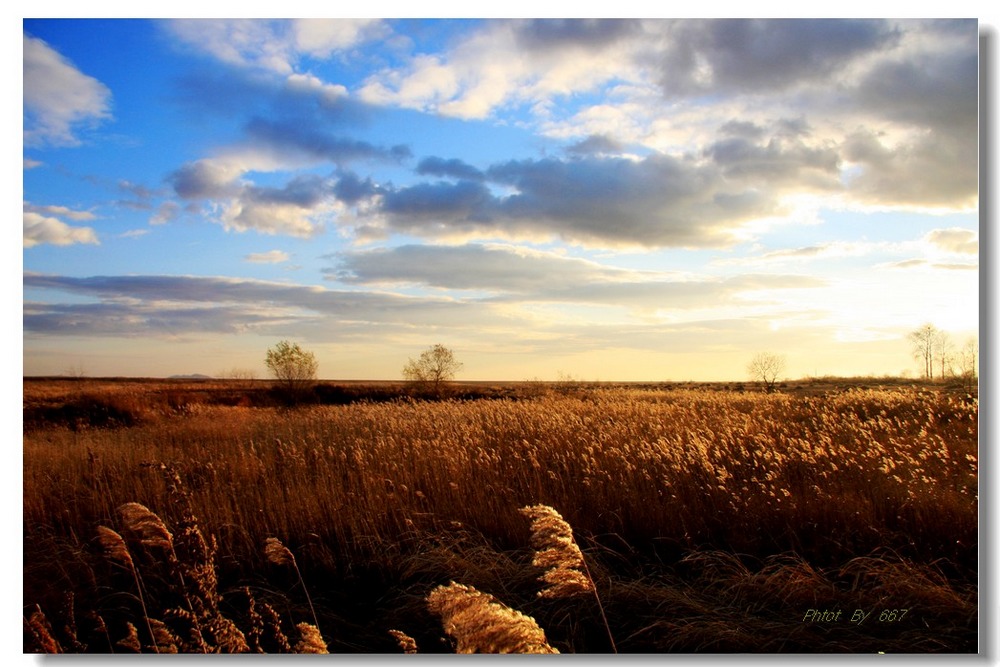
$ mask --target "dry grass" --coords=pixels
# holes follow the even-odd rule
[[[46,639],[28,622],[36,603],[53,619],[52,636],[63,650],[114,651],[135,627],[141,650],[291,652],[301,641],[283,632],[308,619],[312,628],[338,628],[324,640],[333,652],[399,652],[389,628],[397,628],[427,652],[446,650],[439,622],[422,604],[431,589],[458,580],[536,618],[553,646],[564,652],[610,651],[602,610],[622,652],[720,650],[864,650],[905,640],[924,651],[975,651],[978,502],[978,402],[948,391],[909,389],[837,391],[821,397],[675,389],[594,388],[532,392],[513,400],[359,402],[341,406],[251,407],[191,399],[182,410],[162,408],[162,385],[137,383],[118,388],[92,385],[86,391],[141,416],[130,426],[33,422],[24,435],[25,648],[38,651]],[[924,609],[906,623],[830,631],[801,624],[803,606],[829,601],[851,606],[861,599],[875,606],[907,599]],[[538,597],[538,546],[518,507],[559,507],[563,524],[551,536],[568,535],[580,558],[560,540],[561,556],[540,566],[562,573],[543,587],[600,583],[601,596]],[[26,392],[25,406],[57,410],[67,395],[38,385]],[[76,611],[63,611],[65,590],[76,593]]]
[[[481,653],[508,653],[551,654],[560,652],[547,643],[544,632],[532,618],[510,608],[497,600],[491,595],[478,591],[472,587],[452,582],[446,586],[436,587],[427,597],[428,608],[441,619],[446,633],[455,640],[455,651],[460,654]]]

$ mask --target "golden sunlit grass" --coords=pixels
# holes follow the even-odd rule
[[[443,602],[427,604],[428,595],[453,582],[510,615],[535,622],[546,646],[561,652],[754,651],[975,651],[977,611],[978,400],[933,388],[836,391],[821,396],[627,388],[536,391],[499,400],[356,402],[338,406],[254,407],[234,394],[221,401],[210,389],[173,387],[170,401],[156,383],[89,387],[80,405],[134,416],[102,425],[73,408],[76,422],[60,418],[80,393],[71,382],[61,389],[33,387],[24,405],[60,419],[27,421],[24,439],[25,650],[251,651],[430,652],[472,647],[442,625]],[[910,608],[904,621],[826,626],[802,622],[804,613],[825,606],[873,609]],[[76,596],[67,612],[66,591]]]

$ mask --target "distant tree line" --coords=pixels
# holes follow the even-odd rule
[[[949,335],[932,324],[926,323],[907,335],[914,359],[920,364],[923,377],[932,381],[935,377],[942,379],[953,377],[958,377],[971,383],[978,377],[978,362],[979,352],[978,343],[975,338],[969,338],[960,348],[956,348]]]

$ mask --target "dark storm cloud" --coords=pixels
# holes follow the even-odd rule
[[[333,135],[315,126],[296,118],[275,120],[255,117],[246,124],[245,131],[251,142],[256,145],[264,145],[282,150],[293,150],[340,165],[350,161],[363,160],[375,160],[391,162],[399,162],[412,156],[408,147],[399,145],[388,148],[378,147],[366,142]]]
[[[593,49],[628,38],[641,30],[641,22],[634,19],[534,19],[516,22],[516,32],[519,44],[531,50],[553,50],[572,46]]]
[[[166,180],[173,188],[176,194],[183,199],[200,199],[229,197],[239,193],[240,186],[233,182],[233,173],[209,161],[204,160],[185,164],[167,176]]]
[[[878,134],[870,130],[859,130],[846,139],[843,148],[844,158],[860,165],[862,169],[848,184],[849,191],[855,199],[869,203],[903,206],[936,206],[975,205],[978,189],[977,142],[975,135],[962,137],[925,133],[894,146],[885,145]]]
[[[568,154],[578,156],[605,153],[611,154],[620,153],[624,150],[624,145],[620,142],[611,137],[604,135],[591,135],[585,139],[571,145],[565,149]]]
[[[332,191],[339,200],[349,205],[353,205],[360,201],[378,193],[380,189],[369,177],[363,181],[355,174],[351,172],[346,172],[341,174]]]
[[[833,147],[813,148],[800,142],[772,139],[762,144],[740,137],[733,137],[720,140],[707,147],[703,154],[720,167],[724,176],[729,179],[742,179],[775,187],[786,183],[815,188],[835,189],[839,184],[840,155]]]
[[[398,231],[431,236],[455,234],[486,233],[505,235],[557,235],[569,241],[652,246],[721,246],[731,242],[730,230],[743,221],[774,212],[777,202],[755,186],[727,182],[718,168],[656,153],[640,161],[621,158],[602,158],[515,160],[491,166],[485,173],[491,182],[514,192],[498,196],[482,183],[465,181],[416,185],[387,193],[382,202],[382,212],[388,215],[389,226]]]
[[[291,170],[325,163],[341,172],[347,165],[358,162],[397,164],[412,157],[407,145],[380,146],[352,137],[349,129],[366,124],[376,111],[349,98],[340,87],[323,85],[319,80],[306,77],[279,79],[237,68],[214,76],[200,75],[183,80],[179,88],[182,99],[205,110],[243,119],[241,137],[225,149],[216,151],[216,156],[186,163],[166,176],[176,195],[185,200],[224,200],[215,221],[234,231],[254,230],[266,234],[285,234],[306,238],[317,234],[333,215],[324,204],[334,197],[351,205],[377,192],[370,180],[363,182],[351,175],[334,182],[311,175],[295,176],[280,188],[250,183],[249,172]]]
[[[849,104],[872,115],[872,120],[846,138],[843,148],[845,158],[859,164],[861,171],[850,184],[850,191],[860,200],[875,204],[941,206],[974,205],[978,191],[978,66],[975,40],[970,39],[964,51],[921,55],[902,61],[890,61],[879,64],[850,93]],[[900,140],[886,142],[880,133],[883,122],[892,122],[911,130]]]
[[[686,95],[710,91],[714,94],[729,92],[766,93],[793,87],[804,81],[821,81],[830,74],[843,68],[854,59],[894,44],[899,36],[886,21],[873,20],[807,19],[703,20],[685,20],[666,24],[667,46],[657,55],[661,85],[668,96]]]
[[[413,225],[418,228],[424,223],[444,224],[451,222],[488,222],[491,218],[491,210],[495,204],[495,199],[486,186],[479,182],[459,181],[455,183],[424,183],[389,192],[384,197],[381,210],[394,217],[404,229]]]
[[[422,175],[449,177],[462,180],[473,181],[480,181],[485,179],[485,175],[481,171],[459,159],[446,159],[438,157],[429,157],[420,161],[415,172]]]
[[[728,137],[738,137],[751,140],[762,138],[765,134],[765,128],[753,122],[732,120],[726,123],[719,129],[719,134]]]
[[[267,204],[286,204],[304,208],[312,208],[331,195],[333,191],[330,182],[323,178],[315,175],[302,175],[294,178],[281,188],[252,186],[246,187],[242,194],[244,201]]]
[[[344,95],[332,95],[322,89],[303,85],[296,85],[288,79],[277,78],[268,74],[235,67],[223,67],[211,70],[205,69],[176,80],[173,101],[192,114],[210,113],[228,118],[245,118],[254,116],[307,118],[325,126],[357,126],[367,124],[375,109]]]
[[[907,56],[906,60],[891,60],[879,63],[863,78],[851,92],[851,103],[882,118],[899,122],[945,130],[952,128],[975,132],[978,115],[978,59],[974,43],[970,43],[968,50],[945,53],[926,53]]]
[[[488,172],[495,181],[515,188],[518,192],[503,199],[500,209],[507,218],[529,225],[541,224],[541,230],[548,228],[569,239],[647,245],[721,245],[728,241],[728,225],[768,212],[773,203],[762,199],[757,193],[739,186],[733,188],[723,182],[717,170],[696,165],[685,160],[657,154],[640,161],[615,158],[590,158],[562,161],[553,159],[514,161],[492,167]]]

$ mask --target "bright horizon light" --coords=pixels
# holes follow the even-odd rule
[[[906,335],[926,322],[947,333],[956,350],[979,331],[978,27],[976,20],[665,20],[207,20],[30,20],[23,20],[23,374],[152,377],[250,370],[265,378],[265,351],[286,338],[315,353],[324,380],[398,380],[407,361],[438,342],[453,350],[467,380],[733,381],[746,379],[746,364],[757,351],[785,355],[787,377],[920,375]]]

